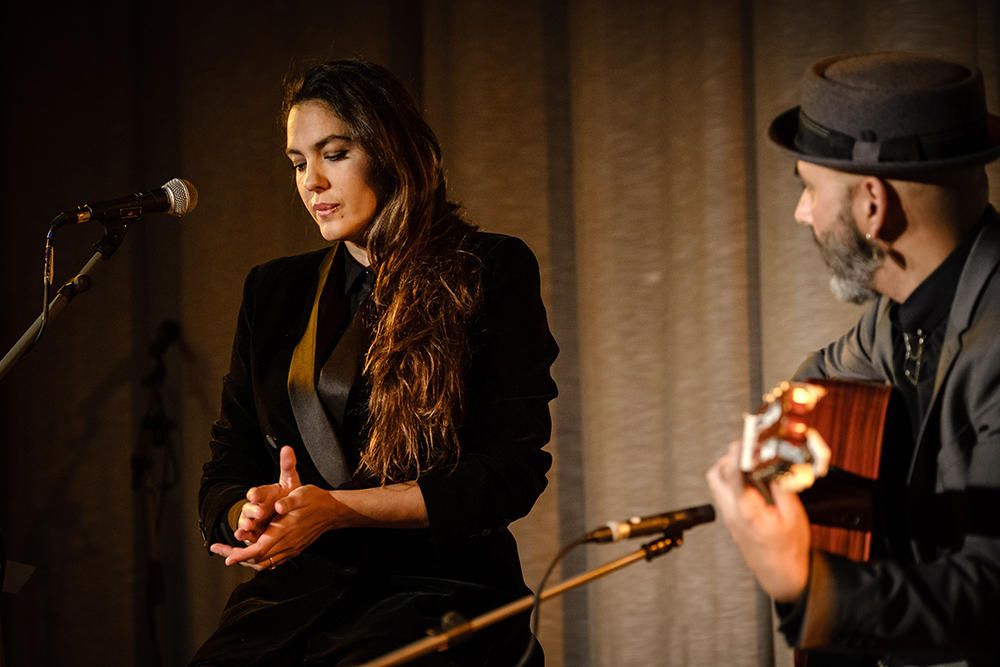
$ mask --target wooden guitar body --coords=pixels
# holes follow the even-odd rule
[[[789,472],[788,457],[799,463],[811,460],[809,452],[789,457],[787,449],[763,446],[767,440],[779,439],[784,444],[803,450],[806,446],[806,431],[819,436],[829,449],[829,460],[816,466],[815,481],[807,480],[801,496],[812,524],[813,547],[859,560],[867,560],[871,555],[875,492],[884,442],[891,387],[887,384],[820,379],[791,383],[783,383],[768,395],[758,415],[772,414],[765,428],[758,427],[756,454],[744,456],[744,473],[759,488]],[[760,457],[760,451],[779,452],[778,460],[773,456]],[[745,433],[744,450],[750,447],[750,433]]]
[[[814,426],[831,445],[831,472],[801,494],[812,524],[812,543],[815,548],[846,556],[855,560],[868,560],[871,554],[876,485],[886,432],[886,425],[891,389],[891,385],[828,380],[809,380],[827,389],[828,393],[821,403],[823,407],[814,411]]]

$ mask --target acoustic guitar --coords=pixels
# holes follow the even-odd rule
[[[773,481],[785,489],[800,493],[811,523],[813,547],[859,560],[867,560],[872,554],[876,491],[890,402],[891,385],[883,384],[822,379],[782,383],[768,394],[757,413],[745,415],[740,466],[748,481],[770,500],[768,485]]]

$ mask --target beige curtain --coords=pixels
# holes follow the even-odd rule
[[[809,63],[831,53],[909,48],[980,65],[994,101],[997,94],[997,11],[995,3],[749,3],[615,2],[535,3],[431,2],[425,15],[425,101],[432,124],[441,129],[451,185],[480,225],[525,237],[541,257],[554,329],[570,340],[555,370],[565,394],[556,402],[555,482],[533,514],[516,526],[529,579],[554,552],[553,536],[570,537],[564,522],[591,527],[610,519],[706,502],[703,472],[737,433],[739,412],[754,405],[761,391],[789,375],[804,355],[850,326],[859,310],[833,301],[808,231],[796,227],[791,215],[798,193],[791,162],[766,142],[766,123],[796,100],[798,78]],[[782,639],[771,640],[769,605],[757,593],[722,527],[693,530],[680,552],[596,582],[566,606],[545,606],[542,637],[550,659],[569,665],[734,664],[789,663]],[[631,548],[591,547],[562,571],[564,575],[595,566]]]
[[[121,0],[93,16],[81,10],[50,20],[28,7],[5,27],[5,88],[37,104],[6,109],[3,251],[4,339],[12,342],[36,311],[34,260],[42,233],[6,220],[43,220],[63,206],[182,174],[202,190],[200,209],[180,226],[136,229],[88,305],[75,306],[47,340],[59,354],[35,355],[0,385],[6,440],[24,445],[3,450],[3,513],[9,556],[43,566],[3,619],[15,664],[150,664],[127,470],[146,397],[138,378],[146,369],[148,340],[161,318],[177,318],[184,328],[183,346],[170,354],[168,408],[178,422],[179,483],[169,494],[163,537],[167,588],[162,609],[169,665],[181,665],[215,625],[229,591],[242,578],[205,554],[196,529],[196,494],[246,271],[255,263],[322,245],[294,192],[276,120],[281,78],[304,61],[356,55],[386,63],[416,92],[442,142],[452,194],[482,228],[522,236],[539,257],[551,326],[560,344],[551,484],[531,515],[514,526],[530,586],[562,543],[606,521],[708,502],[703,473],[738,433],[740,412],[754,406],[761,392],[791,373],[804,355],[849,327],[859,311],[834,302],[809,233],[791,220],[798,189],[790,160],[768,145],[765,125],[796,100],[798,79],[809,62],[840,52],[907,48],[976,64],[984,71],[992,110],[1000,111],[1000,2],[915,0],[704,2],[453,0],[222,5],[177,0],[158,13]],[[612,575],[544,606],[541,637],[550,666],[693,665],[788,665],[789,653],[772,630],[770,604],[760,596],[721,524],[692,529],[679,550]],[[15,170],[13,159],[40,162],[37,136],[86,136],[74,171]],[[582,572],[637,548],[631,543],[581,548],[567,557],[555,580]],[[54,90],[76,86],[116,91],[79,116],[36,111],[60,108]],[[68,35],[82,26],[100,37],[85,59]],[[66,235],[66,270],[89,255]],[[37,398],[62,399],[56,420]],[[992,166],[994,201],[1000,201],[1000,172]],[[114,40],[142,25],[144,39]],[[41,62],[18,66],[28,46]]]

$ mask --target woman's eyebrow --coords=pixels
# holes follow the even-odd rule
[[[350,143],[353,142],[353,138],[348,136],[336,134],[331,134],[318,141],[313,144],[313,148],[317,150],[321,149],[329,143],[338,140]],[[288,155],[301,155],[301,151],[293,148],[287,148],[285,152]]]

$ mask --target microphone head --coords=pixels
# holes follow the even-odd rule
[[[716,513],[714,507],[709,504],[685,509],[683,514],[687,515],[684,519],[685,524],[690,527],[715,521],[716,517]]]
[[[191,182],[184,179],[175,178],[170,180],[162,186],[164,190],[167,194],[171,204],[170,209],[166,212],[177,217],[182,217],[190,213],[196,208],[198,201],[198,193],[196,188]]]

